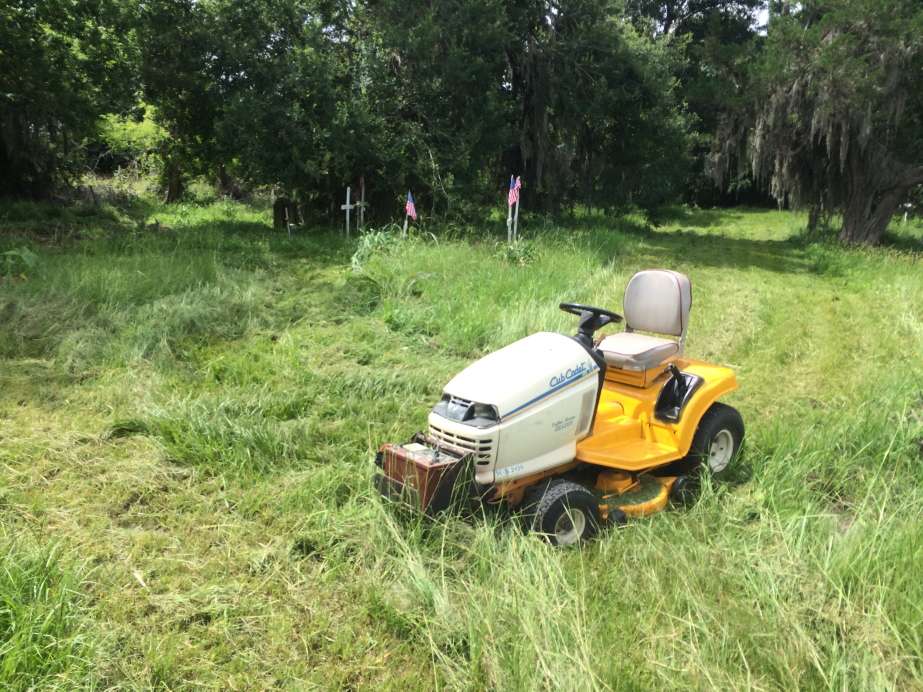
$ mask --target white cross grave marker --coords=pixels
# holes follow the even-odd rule
[[[351,210],[357,205],[353,204],[350,204],[351,188],[347,186],[346,195],[346,204],[341,205],[341,209],[345,210],[346,218],[346,238],[348,239],[350,236],[350,220]]]

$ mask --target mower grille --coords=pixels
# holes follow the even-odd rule
[[[494,440],[489,438],[483,439],[477,439],[461,435],[445,430],[434,425],[430,424],[429,430],[430,436],[443,443],[448,446],[469,452],[474,454],[477,461],[490,461],[493,450]]]

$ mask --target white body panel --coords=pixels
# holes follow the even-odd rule
[[[448,444],[470,450],[476,455],[476,481],[482,484],[509,481],[571,461],[575,457],[577,441],[589,433],[599,385],[598,367],[583,347],[571,338],[555,333],[538,333],[520,340],[475,362],[450,381],[444,391],[452,396],[497,407],[500,417],[499,424],[489,428],[479,428],[432,413],[429,417],[430,433]]]

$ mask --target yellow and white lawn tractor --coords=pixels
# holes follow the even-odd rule
[[[696,498],[702,473],[722,474],[739,451],[745,430],[738,411],[716,400],[737,387],[733,370],[685,357],[683,353],[691,305],[691,283],[685,275],[669,270],[644,270],[631,277],[624,295],[625,330],[596,340],[596,331],[623,320],[621,315],[596,307],[562,302],[561,309],[580,318],[575,337],[545,332],[530,335],[478,360],[454,377],[429,415],[427,433],[419,433],[407,444],[384,444],[376,456],[378,489],[386,496],[408,497],[428,514],[445,510],[460,495],[521,510],[528,528],[543,534],[554,545],[570,545],[592,537],[602,526],[657,512],[672,503],[687,504]]]

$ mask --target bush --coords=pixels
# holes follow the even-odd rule
[[[370,258],[376,255],[386,253],[401,240],[400,229],[395,223],[377,229],[371,228],[359,237],[357,248],[351,259],[351,265],[354,271],[361,271],[364,266]]]
[[[2,267],[2,272],[4,276],[23,275],[27,270],[31,269],[36,265],[37,257],[32,251],[25,247],[21,247],[1,253],[0,254],[3,260]]]
[[[518,240],[514,243],[502,246],[499,253],[501,258],[506,262],[513,265],[521,266],[525,266],[532,263],[536,257],[536,250],[534,245],[525,241]]]

